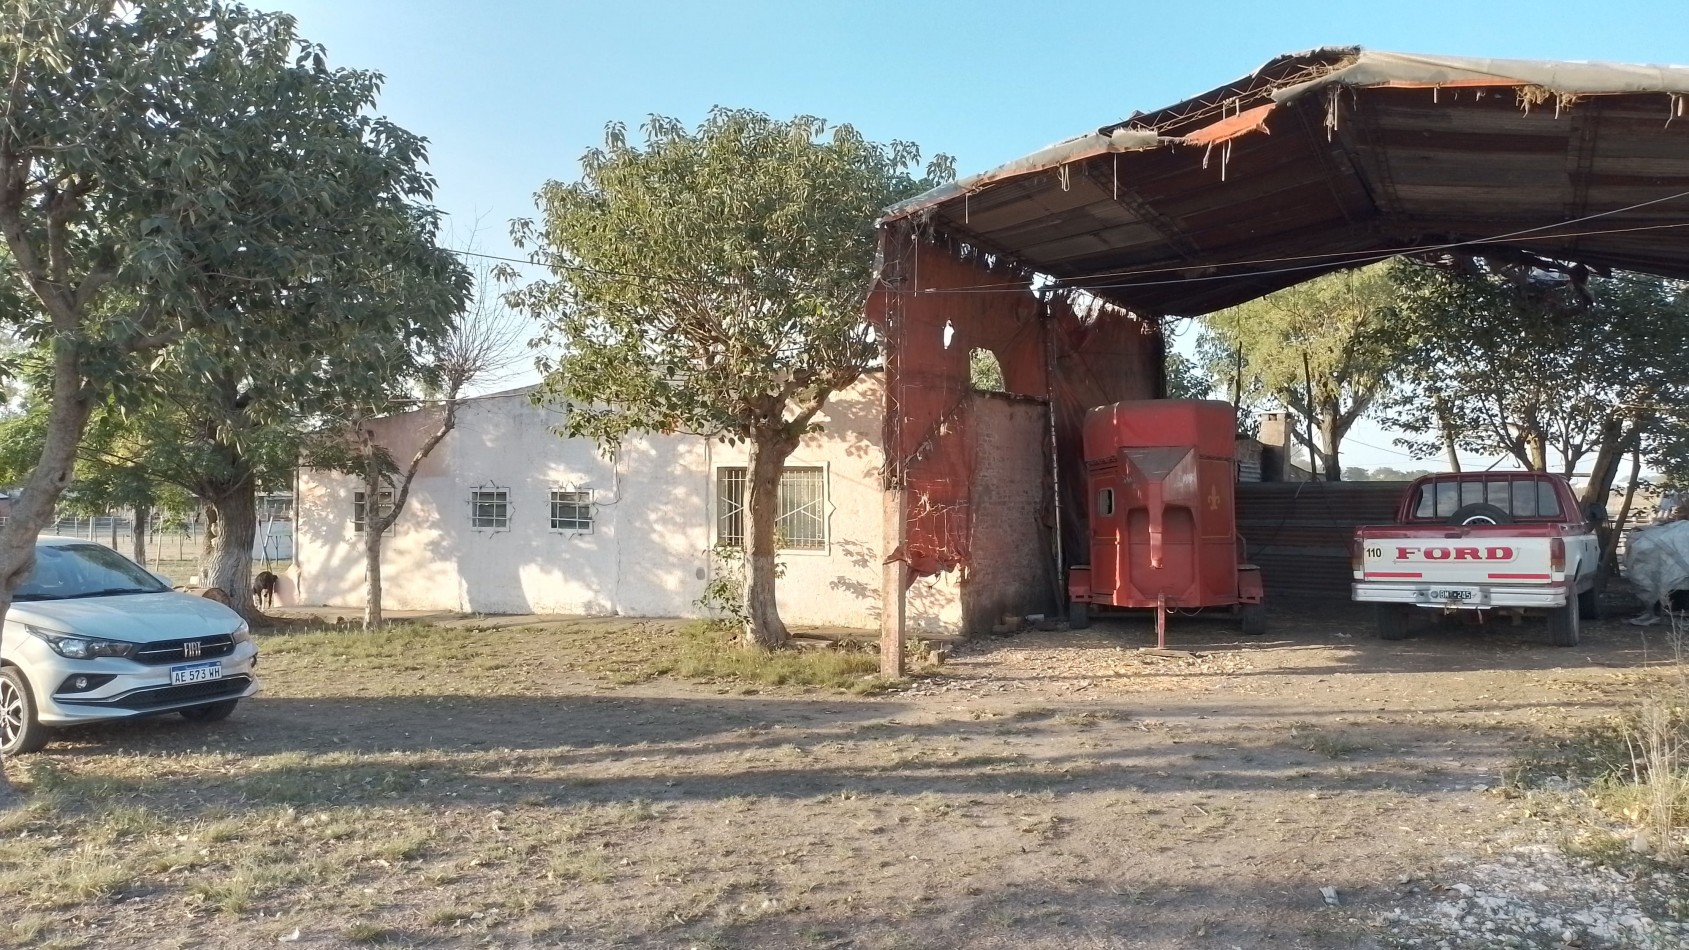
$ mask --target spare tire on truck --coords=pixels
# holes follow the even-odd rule
[[[1475,503],[1461,506],[1449,516],[1448,523],[1452,525],[1495,524],[1510,524],[1514,521],[1510,514],[1497,506],[1485,503]]]

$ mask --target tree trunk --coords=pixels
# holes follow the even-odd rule
[[[381,563],[383,537],[396,523],[407,503],[410,490],[422,463],[455,428],[460,401],[461,385],[453,385],[443,407],[439,425],[419,447],[393,487],[391,508],[383,514],[379,496],[382,489],[382,462],[374,431],[365,426],[368,420],[360,417],[354,421],[356,443],[364,462],[366,606],[364,622],[366,631],[383,624]]]
[[[366,605],[364,615],[364,627],[366,631],[378,628],[383,623],[381,562],[382,556],[382,538],[387,518],[381,516],[379,501],[381,484],[376,456],[369,451],[366,455],[363,485],[365,501],[364,514],[364,545],[366,580]]]
[[[366,605],[364,613],[364,627],[366,631],[376,629],[383,624],[381,565],[382,553],[381,547],[382,537],[380,532],[369,530],[367,524],[364,538],[366,582]]]
[[[1619,468],[1627,452],[1639,437],[1639,427],[1627,430],[1622,420],[1612,419],[1603,424],[1588,482],[1580,500],[1586,506],[1598,502],[1604,504],[1609,496]]]
[[[745,521],[746,544],[744,598],[747,621],[745,640],[747,645],[773,649],[785,644],[790,634],[779,616],[776,598],[777,562],[777,541],[776,522],[779,510],[779,488],[785,458],[791,449],[782,450],[775,440],[752,439],[750,446]]]
[[[1438,423],[1450,472],[1459,474],[1462,470],[1457,448],[1457,441],[1453,424],[1444,397],[1438,396],[1435,401],[1435,411],[1438,419]]]
[[[144,567],[147,563],[147,546],[146,535],[150,520],[150,508],[145,505],[135,505],[133,511],[132,544],[132,556],[136,563]]]
[[[1342,435],[1338,430],[1338,422],[1334,407],[1328,407],[1320,422],[1321,454],[1324,467],[1324,479],[1331,482],[1340,481],[1342,477],[1340,458],[1340,447]]]
[[[250,621],[255,615],[251,592],[251,555],[257,525],[255,481],[248,472],[237,484],[220,493],[207,504],[208,526],[201,568],[205,585],[220,588],[229,596],[231,607]]]
[[[1639,440],[1632,452],[1629,481],[1619,513],[1609,527],[1609,534],[1605,539],[1601,564],[1603,586],[1606,579],[1618,575],[1617,548],[1632,509],[1640,477],[1642,458],[1642,447]]]
[[[93,398],[85,387],[75,343],[67,333],[54,341],[54,376],[47,428],[40,456],[20,490],[13,496],[8,520],[0,532],[0,631],[12,601],[12,593],[34,568],[35,543],[41,532],[55,518],[57,502],[72,478],[77,449],[93,407]],[[22,800],[6,777],[4,760],[0,758],[0,812],[19,805]]]

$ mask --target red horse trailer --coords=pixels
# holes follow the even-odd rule
[[[1244,634],[1257,635],[1266,632],[1261,571],[1245,561],[1234,513],[1236,416],[1231,403],[1205,400],[1152,400],[1124,402],[1092,409],[1084,422],[1083,441],[1089,500],[1089,564],[1071,567],[1068,582],[1070,627],[1086,627],[1093,607],[1155,608],[1158,645],[1164,647],[1167,611],[1231,606],[1240,612]]]

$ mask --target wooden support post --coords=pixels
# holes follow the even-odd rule
[[[1157,649],[1166,650],[1166,624],[1167,616],[1166,595],[1157,595],[1156,620]]]
[[[883,564],[881,634],[881,675],[900,679],[905,673],[905,644],[909,566],[903,550],[907,540],[906,491],[902,486],[888,486],[884,493],[884,517],[883,535],[886,552],[898,552],[900,558]]]

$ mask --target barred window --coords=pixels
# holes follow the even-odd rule
[[[471,492],[471,518],[472,528],[478,529],[507,530],[509,526],[510,504],[507,489],[476,489]]]
[[[364,533],[368,515],[366,491],[356,489],[353,494],[353,529],[356,534]],[[389,490],[380,490],[377,495],[376,509],[374,514],[377,519],[384,517],[393,510],[393,492]],[[391,525],[385,534],[391,535],[394,529]]]
[[[827,541],[825,509],[826,499],[824,470],[819,467],[787,467],[782,474],[778,491],[778,511],[775,528],[777,547],[782,550],[825,550]],[[747,468],[742,467],[721,467],[717,474],[717,544],[741,547],[745,544],[745,508],[748,490]]]
[[[550,525],[553,530],[575,532],[592,532],[593,526],[592,491],[569,491],[555,490],[550,493]]]

